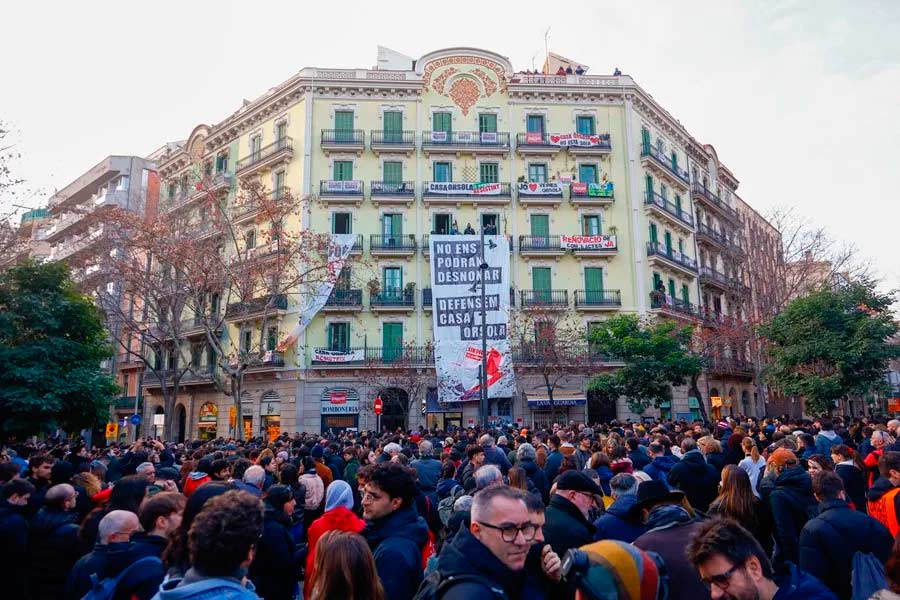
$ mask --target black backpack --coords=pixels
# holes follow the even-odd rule
[[[439,600],[453,585],[470,582],[480,584],[490,591],[496,600],[509,600],[507,595],[504,590],[482,577],[475,574],[460,574],[443,577],[439,570],[434,570],[423,580],[413,600]]]

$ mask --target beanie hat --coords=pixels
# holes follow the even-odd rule
[[[658,563],[652,554],[624,542],[611,540],[604,540],[580,547],[580,550],[586,554],[590,563],[589,567],[578,581],[578,588],[589,590],[594,598],[601,600],[656,600],[662,580]]]
[[[319,459],[323,458],[324,451],[321,445],[317,445],[312,448],[311,453],[312,458]]]
[[[342,506],[352,511],[354,504],[352,490],[350,486],[347,482],[340,480],[336,480],[329,485],[326,494],[325,512],[327,512],[341,506]]]
[[[768,457],[768,463],[773,464],[776,466],[783,466],[789,463],[797,464],[799,461],[794,453],[786,448],[778,448]]]

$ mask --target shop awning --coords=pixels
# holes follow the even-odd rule
[[[586,404],[586,396],[584,392],[577,390],[556,389],[553,394],[553,401],[555,406],[577,406]],[[550,401],[548,393],[544,391],[535,390],[526,394],[527,398],[527,403],[529,407],[550,407]]]

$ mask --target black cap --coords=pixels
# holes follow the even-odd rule
[[[577,471],[567,471],[556,479],[556,488],[560,491],[576,491],[589,493],[600,496],[603,493],[600,487],[584,473]]]
[[[637,492],[637,501],[635,505],[636,509],[640,510],[658,502],[667,501],[680,502],[685,496],[683,492],[678,490],[670,490],[666,483],[661,481],[651,480],[639,484]]]

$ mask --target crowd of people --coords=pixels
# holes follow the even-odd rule
[[[9,574],[9,598],[248,599],[340,598],[374,600],[516,598],[645,599],[900,599],[900,463],[899,420],[875,419],[760,420],[740,417],[709,423],[663,422],[554,425],[550,430],[504,428],[283,435],[277,439],[164,442],[151,438],[96,449],[70,438],[5,444],[0,455],[0,562]]]

